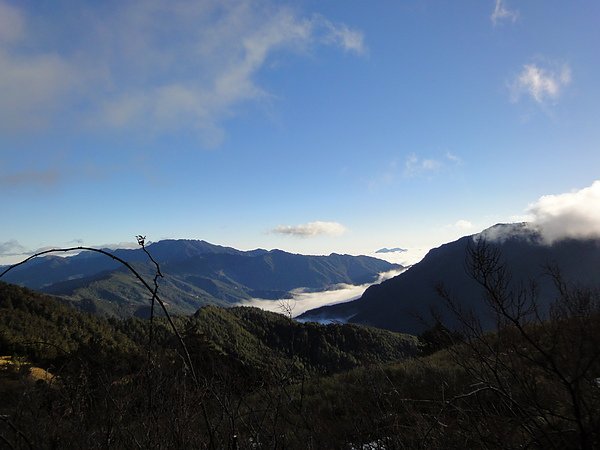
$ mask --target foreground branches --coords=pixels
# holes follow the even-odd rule
[[[464,343],[448,348],[457,364],[461,366],[472,380],[473,389],[462,397],[472,399],[467,405],[483,418],[475,427],[483,442],[522,445],[540,448],[572,448],[591,449],[600,446],[600,298],[598,291],[567,285],[555,267],[546,267],[546,275],[553,279],[557,295],[553,303],[540,298],[536,286],[513,282],[509,268],[503,263],[500,251],[482,240],[469,249],[467,267],[474,280],[482,287],[485,302],[497,325],[497,332],[485,332],[481,324],[481,318],[461,308],[459,302],[440,285],[438,291],[460,324],[459,330],[464,339]],[[519,432],[510,434],[508,441],[499,431],[506,427],[513,427]]]

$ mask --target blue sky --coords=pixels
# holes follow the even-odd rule
[[[168,0],[87,2],[79,1],[0,0],[0,191],[4,200],[0,232],[0,264],[17,260],[30,251],[49,246],[114,244],[134,241],[135,234],[146,234],[148,239],[193,238],[244,249],[278,247],[292,252],[369,254],[381,247],[429,248],[500,222],[571,217],[558,223],[585,223],[586,229],[600,234],[600,217],[588,212],[600,206],[600,115],[600,3],[590,0],[570,2],[548,0],[394,1],[198,1]]]

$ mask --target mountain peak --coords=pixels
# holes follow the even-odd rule
[[[390,248],[384,247],[374,252],[379,254],[394,253],[400,253],[405,252],[408,250],[403,248],[398,247]]]
[[[475,235],[476,238],[482,238],[491,242],[501,243],[511,239],[517,239],[530,241],[532,243],[540,243],[542,238],[539,230],[535,225],[528,222],[519,222],[517,223],[499,223],[492,226]]]

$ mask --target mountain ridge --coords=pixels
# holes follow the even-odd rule
[[[254,298],[278,299],[291,297],[290,291],[300,288],[320,290],[342,283],[359,285],[376,281],[379,274],[402,266],[367,256],[355,256],[332,253],[328,256],[295,254],[276,249],[272,250],[257,249],[248,251],[212,244],[202,240],[182,240],[159,241],[148,245],[146,249],[159,264],[164,277],[159,278],[161,296],[178,314],[194,313],[199,307],[209,304],[228,306]],[[81,307],[98,313],[116,316],[147,316],[149,312],[148,293],[120,264],[104,255],[84,252],[68,257],[46,256],[34,259],[34,263],[17,267],[4,277],[4,281],[70,299]],[[127,261],[146,279],[152,279],[156,269],[142,249],[133,249],[118,249],[110,252]]]
[[[516,224],[497,224],[477,234],[465,236],[457,240],[430,250],[420,263],[415,264],[403,273],[380,284],[369,287],[359,299],[349,302],[308,310],[299,317],[303,320],[327,321],[341,319],[353,323],[366,324],[391,330],[418,334],[428,328],[435,320],[431,313],[433,308],[448,321],[452,320],[436,290],[436,286],[441,283],[462,306],[478,311],[487,327],[493,326],[483,312],[483,294],[477,284],[468,274],[466,268],[468,248],[479,238],[483,238],[499,250],[504,261],[514,277],[512,286],[517,290],[519,283],[535,282],[538,286],[540,296],[547,305],[555,293],[553,280],[543,275],[547,264],[557,265],[566,281],[587,286],[600,286],[600,274],[596,268],[600,266],[600,239],[566,239],[549,244],[545,243],[537,230],[524,223]]]

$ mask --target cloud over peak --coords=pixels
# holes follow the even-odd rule
[[[528,212],[531,216],[531,223],[539,229],[545,241],[550,243],[567,238],[581,239],[594,238],[600,238],[600,179],[588,187],[563,194],[542,196],[539,200],[529,206]]]
[[[310,237],[315,237],[321,235],[337,236],[346,232],[346,228],[341,224],[337,222],[314,221],[305,224],[295,225],[281,225],[271,230],[271,232],[277,234],[288,235],[305,238]]]

